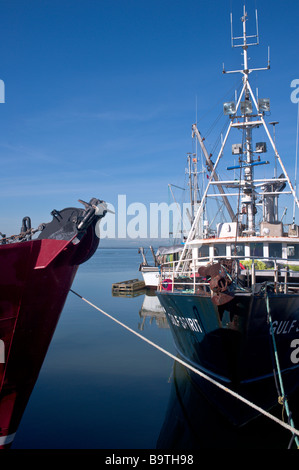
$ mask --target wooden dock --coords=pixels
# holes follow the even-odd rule
[[[131,294],[135,292],[145,288],[145,282],[138,279],[131,279],[133,280],[124,281],[112,284],[112,292],[115,293],[122,294]]]

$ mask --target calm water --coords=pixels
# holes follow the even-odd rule
[[[70,292],[42,369],[13,444],[12,449],[155,449],[159,448],[190,449],[287,448],[291,434],[265,418],[260,418],[244,428],[236,430],[192,387],[183,367],[174,365],[174,361],[138,338],[87,304]],[[100,248],[92,259],[80,267],[73,285],[74,290],[108,313],[170,352],[176,354],[171,335],[164,318],[158,311],[153,314],[144,310],[149,301],[155,307],[156,298],[147,296],[142,292],[134,298],[112,296],[112,283],[142,277],[138,271],[140,256],[137,249],[108,249]],[[295,418],[294,407],[299,402],[295,400],[291,404]]]

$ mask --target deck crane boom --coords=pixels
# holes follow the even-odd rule
[[[212,172],[214,168],[214,166],[208,153],[206,148],[202,137],[198,129],[196,124],[192,124],[192,129],[193,135],[195,134],[199,142],[201,148],[205,157],[209,171]],[[222,198],[226,208],[232,221],[234,221],[236,217],[236,216],[232,208],[223,188],[221,184],[217,184],[218,189],[221,194],[223,195]],[[216,172],[214,174],[214,180],[219,182],[219,178]]]

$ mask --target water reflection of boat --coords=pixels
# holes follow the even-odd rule
[[[185,367],[179,363],[175,361],[173,368],[171,391],[164,421],[156,445],[157,449],[194,450],[213,448],[218,450],[223,449],[285,449],[292,444],[290,440],[290,433],[265,417],[261,416],[241,427],[237,427],[231,424],[227,419],[228,412],[235,411],[236,402],[232,403],[231,411],[222,407],[222,411],[204,394],[197,381],[193,381]],[[281,405],[276,410],[277,416],[281,418]],[[299,397],[293,396],[294,403]]]
[[[107,212],[105,202],[93,199],[88,203],[81,201],[86,208],[68,208],[52,212],[53,220],[33,231],[28,217],[24,221],[23,228],[18,236],[3,238],[0,247],[0,373],[0,448],[7,448],[11,444],[36,381],[59,318],[79,265],[88,260],[95,252],[99,243],[99,235],[97,223]],[[33,232],[39,232],[37,238],[33,238]]]
[[[154,319],[156,324],[159,328],[169,328],[169,326],[166,318],[165,311],[160,302],[155,292],[149,291],[144,295],[143,303],[139,313],[139,315],[142,321],[138,325],[138,330],[144,330],[145,323],[148,318],[151,325]]]

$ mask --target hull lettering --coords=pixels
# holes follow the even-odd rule
[[[193,318],[183,317],[176,315],[168,314],[172,324],[178,327],[182,327],[184,330],[188,329],[192,331],[203,333],[203,332],[199,324],[198,320]]]
[[[283,320],[279,321],[275,320],[274,322],[273,320],[273,330],[276,335],[283,334],[289,334],[290,332],[294,333],[295,332],[299,332],[299,321],[297,320]],[[270,332],[271,334],[271,329]]]

